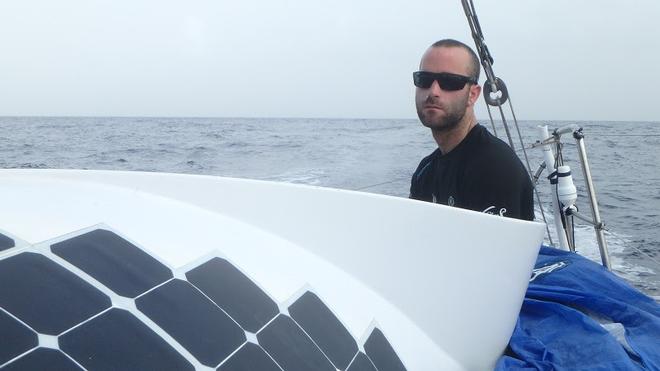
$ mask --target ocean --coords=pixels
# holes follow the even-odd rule
[[[51,117],[0,117],[0,168],[45,168],[149,171],[200,174],[289,182],[407,197],[411,175],[420,160],[436,148],[429,131],[416,120],[370,119],[206,118]],[[584,128],[586,146],[602,218],[608,230],[606,235],[614,271],[644,292],[659,299],[660,293],[660,122],[612,122],[520,121],[520,127],[526,148],[536,141],[537,125],[548,125],[551,129],[574,123]],[[574,141],[569,135],[564,138],[564,162],[571,167],[579,195],[577,205],[584,214],[591,215]],[[575,233],[579,252],[600,262],[592,226],[579,222]],[[545,171],[538,186],[546,216],[550,214],[549,186]],[[542,158],[541,149],[531,149],[527,150],[533,171],[539,166]],[[516,152],[523,158],[520,144],[514,136]],[[498,135],[506,141],[501,124],[497,124]],[[537,203],[537,219],[541,217]],[[483,125],[492,130],[489,122]]]

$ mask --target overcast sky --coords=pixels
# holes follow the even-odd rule
[[[9,0],[0,2],[0,115],[291,117],[415,118],[411,77],[426,46],[438,39],[449,37],[473,44],[460,1],[293,0],[187,1]],[[660,1],[560,0],[474,0],[487,43],[495,59],[495,73],[507,82],[519,119],[660,121],[658,92],[660,88],[660,21]],[[477,111],[478,118],[488,118],[482,100]]]

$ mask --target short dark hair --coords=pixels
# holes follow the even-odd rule
[[[457,47],[465,49],[471,57],[470,75],[474,77],[478,81],[480,74],[480,61],[476,53],[469,46],[464,43],[454,39],[442,39],[432,44],[431,47]]]

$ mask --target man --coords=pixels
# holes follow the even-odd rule
[[[416,87],[416,107],[419,118],[423,125],[429,128],[439,148],[421,161],[411,180],[410,198],[444,204],[503,216],[529,220],[534,220],[532,185],[526,170],[513,150],[505,143],[492,135],[482,126],[477,123],[474,111],[474,105],[480,96],[481,88],[478,84],[480,66],[478,56],[466,45],[451,38],[435,42],[424,54],[420,63],[420,70],[413,75]]]

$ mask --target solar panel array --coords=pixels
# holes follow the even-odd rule
[[[2,234],[0,234],[0,252],[4,250],[6,250],[15,246],[15,243],[13,239],[9,237]]]
[[[310,370],[387,371],[406,369],[380,329],[375,327],[361,347],[340,321],[316,294],[308,290],[287,308],[281,309],[273,299],[236,267],[222,257],[212,257],[185,272],[176,272],[144,250],[109,230],[96,229],[55,243],[16,248],[13,238],[0,234],[0,316],[0,368],[5,370],[46,369],[79,370],[140,370],[149,369],[168,370],[213,369],[224,371],[306,371]]]

